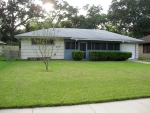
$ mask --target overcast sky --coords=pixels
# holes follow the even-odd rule
[[[94,5],[92,4],[96,5],[99,4],[103,7],[103,11],[101,12],[106,13],[107,13],[108,8],[109,10],[109,5],[111,5],[111,1],[113,0],[63,0],[66,1],[71,5],[73,6],[77,6],[81,8],[87,4]]]

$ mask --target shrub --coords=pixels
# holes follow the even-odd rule
[[[89,55],[90,59],[90,60],[95,61],[122,61],[126,60],[132,56],[132,53],[130,52],[124,52],[110,51],[90,51]]]
[[[75,50],[72,52],[72,56],[74,60],[82,60],[84,56],[84,52],[79,50]]]
[[[89,55],[90,53],[90,59],[94,61],[98,60],[98,51],[92,51],[92,54],[90,51]]]

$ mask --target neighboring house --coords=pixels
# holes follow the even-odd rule
[[[139,58],[150,58],[150,35],[146,36],[142,38],[139,39],[142,40],[145,42],[141,42],[139,45]]]
[[[84,51],[84,59],[89,60],[89,51],[92,50],[108,50],[128,52],[132,52],[132,57],[129,59],[137,59],[138,57],[138,46],[140,42],[143,42],[141,40],[118,34],[110,32],[103,30],[84,29],[66,28],[49,28],[51,29],[43,30],[39,30],[31,32],[15,35],[15,38],[20,39],[21,39],[21,58],[23,59],[27,59],[30,57],[37,57],[36,53],[33,51],[32,46],[33,45],[34,47],[38,46],[34,44],[33,38],[37,38],[37,39],[41,37],[49,37],[45,34],[51,34],[51,37],[57,37],[60,39],[53,44],[55,44],[52,59],[62,59],[71,60],[72,58],[72,51],[75,50],[80,50]],[[45,33],[48,32],[50,33]]]
[[[2,49],[3,51],[3,45],[7,44],[1,41],[0,42],[0,55],[4,54],[3,53]]]

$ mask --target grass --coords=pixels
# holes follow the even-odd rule
[[[83,61],[79,62],[73,61],[52,61],[49,65],[49,72],[46,72],[43,62],[39,61],[0,61],[0,108],[14,108],[35,107],[48,106],[69,105],[87,103],[91,103],[111,101],[118,100],[131,99],[145,97],[150,97],[150,65],[131,62],[95,62]]]
[[[139,60],[143,61],[150,62],[150,58],[139,58]]]

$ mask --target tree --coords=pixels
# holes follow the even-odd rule
[[[41,32],[43,33],[39,34],[36,32],[32,35],[35,35],[39,38],[29,38],[30,41],[31,39],[32,44],[31,46],[33,51],[35,52],[38,57],[39,58],[44,62],[46,69],[47,72],[49,68],[49,62],[51,59],[53,55],[54,47],[55,43],[58,39],[59,38],[55,37],[57,32],[59,32],[54,29],[56,28],[52,28],[50,29],[43,29]]]
[[[108,12],[108,18],[110,23],[117,28],[119,32],[121,32],[125,31],[125,35],[127,35],[131,33],[132,33],[133,36],[136,37],[136,32],[135,34],[133,29],[137,24],[138,20],[142,18],[143,16],[147,16],[149,14],[150,10],[150,0],[123,0],[117,1],[119,0],[113,0]]]
[[[86,11],[87,11],[86,17],[87,19],[87,28],[97,28],[97,26],[99,23],[100,18],[100,14],[102,9],[101,5],[95,6],[96,5],[89,6],[91,5],[87,4],[82,8]]]
[[[58,24],[62,27],[69,28],[87,28],[87,21],[85,17],[86,16],[80,15],[78,16],[72,17],[67,20],[62,21]]]
[[[43,22],[48,19],[52,21],[55,21],[55,26],[60,27],[74,28],[78,28],[95,29],[105,25],[106,19],[106,15],[101,13],[102,8],[101,5],[91,5],[93,6],[87,5],[84,8],[86,12],[87,10],[87,14],[86,16],[82,15],[79,15],[79,9],[78,7],[74,7],[70,5],[65,1],[61,0],[47,0],[46,3],[52,1],[52,2],[54,5],[54,10],[50,11],[46,13],[47,18],[45,19],[41,22],[38,20],[37,22],[33,22],[33,20],[29,21],[26,26],[27,29],[31,28],[34,26],[31,22],[36,23],[38,22],[39,25],[38,29],[42,28],[42,22]],[[32,24],[32,26],[30,25]],[[27,31],[29,31],[28,29]]]
[[[145,36],[150,35],[150,16],[144,16],[138,20],[136,24],[133,28],[133,35],[137,37],[138,38],[144,37]]]
[[[96,29],[103,25],[104,25],[104,24],[106,21],[106,15],[101,13],[102,8],[101,5],[94,5],[90,6],[88,3],[87,5],[82,8],[88,13],[84,16],[85,15],[78,15],[77,10],[78,12],[78,10],[74,8],[74,11],[72,8],[72,11],[69,11],[74,13],[65,14],[70,16],[64,16],[66,17],[65,20],[61,21],[60,24],[62,27],[77,28],[93,29]]]
[[[112,24],[108,23],[106,23],[105,26],[105,30],[119,34],[124,34],[122,32],[118,31],[118,30],[117,26],[113,26]]]
[[[27,32],[32,31],[33,35],[34,35],[38,38],[35,38],[29,37],[28,40],[31,41],[32,44],[31,45],[33,51],[38,57],[38,59],[41,59],[45,65],[46,69],[47,72],[49,68],[49,62],[50,62],[54,52],[54,46],[56,45],[55,42],[57,42],[59,40],[56,36],[57,32],[59,32],[59,30],[56,30],[54,27],[54,25],[52,19],[46,19],[42,21],[37,21],[39,20],[35,18],[27,22],[26,30]],[[56,55],[57,53],[57,47],[56,49]],[[39,30],[40,30],[40,32],[36,31]],[[59,47],[58,48],[61,46],[59,45],[58,45]]]
[[[47,29],[53,27],[53,22],[52,24],[53,20],[51,18],[47,18],[39,21],[39,19],[37,18],[33,18],[35,19],[30,19],[25,26],[26,32],[28,32],[42,29]]]
[[[15,30],[22,25],[23,25],[30,19],[34,17],[43,17],[43,12],[42,7],[34,3],[34,0],[8,0],[8,2],[7,2],[3,0],[1,0],[0,5],[0,31],[3,35],[2,40],[8,41],[7,40],[13,40],[14,36]],[[6,39],[5,38],[5,37],[9,37]]]

